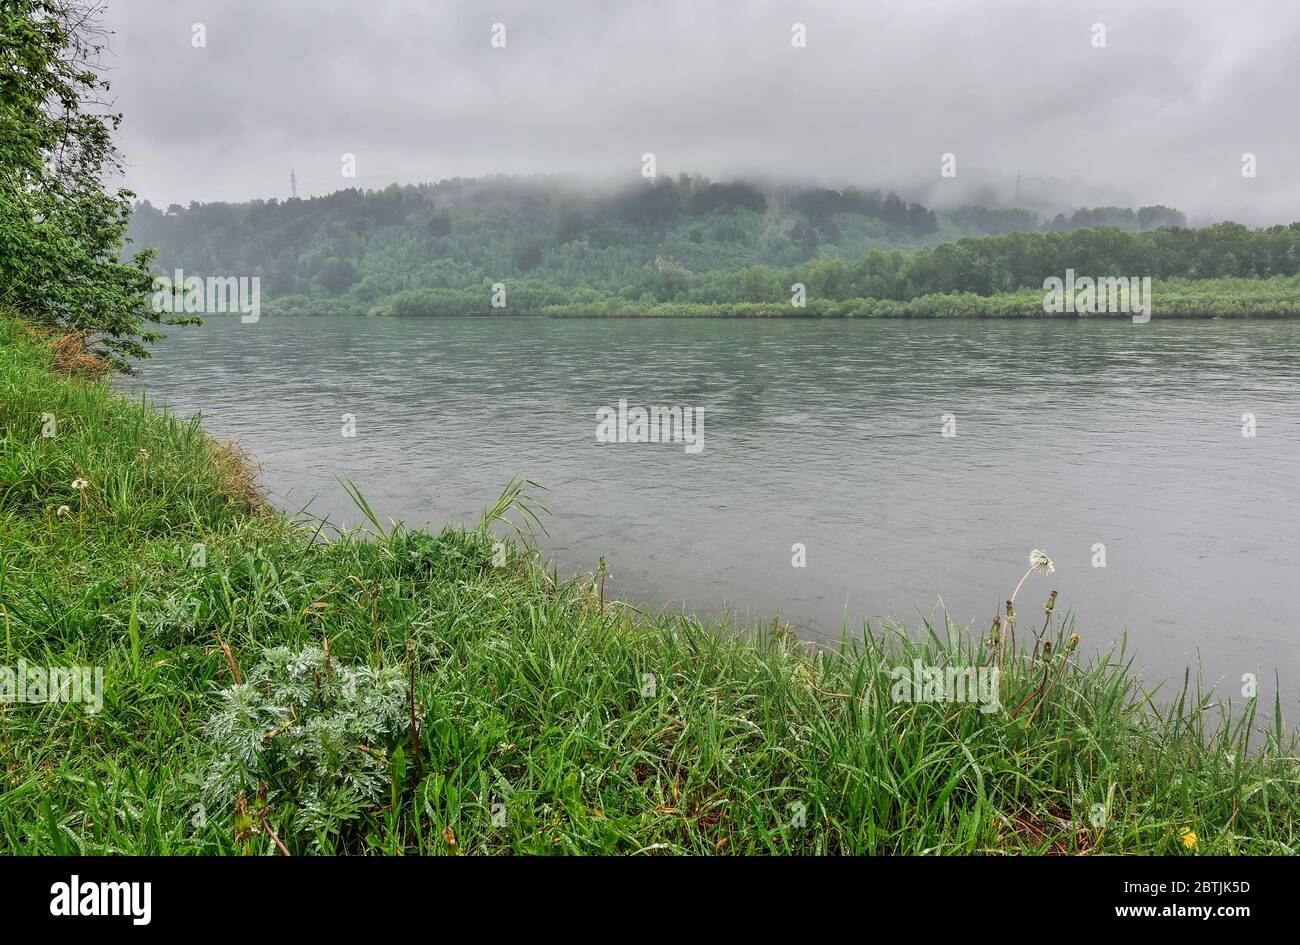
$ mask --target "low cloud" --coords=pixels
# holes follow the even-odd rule
[[[115,33],[107,63],[124,121],[121,142],[128,163],[127,184],[156,203],[287,197],[292,167],[302,194],[494,173],[572,173],[604,181],[637,180],[643,152],[656,153],[659,173],[694,172],[890,187],[937,206],[1012,198],[1020,174],[1022,203],[1045,209],[1083,204],[1165,204],[1183,208],[1196,223],[1228,217],[1255,224],[1300,220],[1300,128],[1293,99],[1300,84],[1300,11],[1288,0],[1171,0],[1075,2],[930,0],[826,0],[813,4],[679,0],[641,4],[571,0],[441,3],[393,0],[367,5],[316,0],[110,0],[106,23]],[[940,158],[946,151],[957,155],[957,179],[940,178]],[[1244,152],[1257,154],[1258,177],[1240,175]],[[343,153],[356,154],[357,178],[340,174]],[[806,25],[807,48],[791,46],[793,23]],[[506,25],[506,48],[490,45],[493,23]],[[190,42],[195,22],[204,26],[206,47]],[[1105,47],[1093,45],[1097,23],[1105,25]]]

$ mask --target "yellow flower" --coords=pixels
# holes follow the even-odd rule
[[[1180,838],[1185,848],[1192,850],[1198,849],[1198,839],[1196,834],[1188,828],[1183,828],[1180,835]]]

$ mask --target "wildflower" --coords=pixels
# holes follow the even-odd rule
[[[149,458],[149,454],[148,450],[144,448],[140,448],[138,451],[138,456],[143,460],[147,461]]]
[[[1193,850],[1198,849],[1198,839],[1196,834],[1188,828],[1183,828],[1180,834],[1180,839],[1186,849]]]
[[[1017,585],[1008,602],[1009,607],[1015,601],[1021,588],[1032,573],[1037,570],[1049,575],[1055,571],[1054,566],[1045,551],[1037,548],[1030,552],[1029,561],[1030,567]]]
[[[79,495],[79,510],[78,517],[79,527],[85,513],[87,503],[86,490],[90,484],[84,477],[79,477],[72,482],[72,487],[78,491]]]
[[[57,510],[56,517],[66,516],[70,518],[72,517],[70,508],[66,505],[60,505]]]
[[[1072,633],[1068,640],[1067,651],[1073,651],[1077,646],[1079,642],[1079,635],[1076,633]]]

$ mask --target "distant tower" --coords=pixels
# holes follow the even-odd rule
[[[290,181],[291,183],[291,198],[297,198],[296,177],[294,170],[291,169]]]

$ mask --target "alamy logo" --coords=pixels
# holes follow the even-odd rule
[[[20,659],[16,667],[0,666],[0,703],[81,703],[88,714],[98,713],[103,707],[103,667],[50,667],[30,665]]]
[[[1070,313],[1090,313],[1131,314],[1136,325],[1148,322],[1151,316],[1151,277],[1076,277],[1074,269],[1067,269],[1065,279],[1053,276],[1044,280],[1043,287],[1046,291],[1043,303],[1044,312],[1049,314]]]
[[[150,924],[151,918],[151,882],[145,882],[81,882],[78,875],[73,874],[69,882],[54,883],[50,889],[51,895],[50,914],[56,916],[130,916],[134,925],[141,926]]]
[[[157,313],[180,314],[209,314],[240,313],[242,323],[254,323],[260,318],[260,277],[225,277],[211,276],[201,279],[196,276],[186,277],[182,269],[177,268],[172,278],[161,274],[153,279],[152,310]]]
[[[619,399],[618,407],[602,406],[596,410],[596,438],[598,443],[685,443],[685,453],[698,453],[704,448],[704,430],[703,407],[628,407],[626,399]]]
[[[898,667],[889,671],[894,682],[891,688],[891,697],[894,702],[939,703],[979,703],[981,713],[996,712],[1000,707],[1000,672],[997,666],[927,666],[915,659],[911,667]]]

